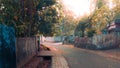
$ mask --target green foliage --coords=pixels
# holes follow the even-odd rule
[[[93,37],[95,33],[95,30],[94,29],[90,29],[88,30],[87,31],[87,37]]]
[[[119,10],[117,9],[117,6],[112,9],[109,8],[109,6],[107,5],[108,1],[104,1],[104,0],[98,0],[95,11],[91,17],[91,23],[92,23],[92,26],[95,29],[95,31],[97,34],[100,34],[102,30],[107,27],[107,25],[110,25],[111,23],[115,19],[116,16],[119,12],[118,12]],[[115,8],[116,8],[116,9]],[[117,9],[117,10],[116,9]]]
[[[75,30],[75,35],[82,37],[86,36],[85,35],[85,31],[87,27],[88,29],[88,23],[85,19],[84,21],[80,21]]]
[[[18,7],[16,2],[15,1],[13,5],[13,1],[9,0],[3,0],[5,1],[1,0],[0,3],[1,4],[0,7],[1,8],[0,11],[0,17],[1,17],[0,21],[4,24],[12,26],[13,26],[16,24],[12,21],[16,18],[13,18],[18,15],[17,12],[19,8],[20,7]]]
[[[106,6],[102,6],[100,9],[96,10],[96,12],[92,18],[92,25],[94,29],[95,29],[97,33],[101,32],[101,30],[105,28],[108,22],[109,21],[107,21],[110,15],[108,13],[110,12],[108,8]],[[109,18],[109,20],[110,20],[110,19]]]
[[[104,4],[105,6],[106,1],[105,3],[105,0],[97,0],[96,8],[98,8],[98,9],[102,7]]]
[[[120,18],[119,16],[120,14],[120,0],[114,0],[113,2],[117,5],[111,10],[113,11],[115,15],[114,14],[114,18]]]
[[[55,28],[55,24],[60,23],[59,16],[58,18],[58,13],[55,6],[49,6],[47,7],[43,10],[39,11],[41,12],[39,15],[40,20],[39,21],[39,27],[40,33],[44,34],[45,35],[49,35],[47,34],[52,35],[54,35],[56,29]]]
[[[73,35],[74,33],[75,28],[77,24],[75,20],[72,18],[66,16],[66,17],[63,18],[62,22],[55,25],[56,28],[55,33],[56,31],[55,35],[58,36],[64,35],[67,36]]]
[[[111,24],[112,21],[114,21],[114,19],[119,18],[120,10],[120,6],[119,8],[120,4],[120,1],[118,0],[110,1],[116,6],[112,8],[109,8],[108,4],[107,6],[108,1],[102,0],[97,0],[96,8],[93,14],[89,16],[89,21],[88,19],[89,24],[87,25],[90,25],[90,28],[85,28],[87,27],[83,28],[84,27],[80,28],[79,26],[80,30],[83,30],[84,28],[84,32],[82,32],[82,35],[85,31],[86,32],[88,37],[89,36],[91,35],[91,37],[94,33],[101,34],[101,31]],[[86,18],[87,20],[87,17],[83,17]]]
[[[47,7],[55,4],[56,2],[56,0],[39,0],[39,4],[36,6],[37,10],[42,10],[44,8],[42,7]]]
[[[55,6],[54,8],[53,5],[55,5],[57,3],[56,0],[1,0],[0,3],[0,21],[1,23],[6,25],[13,26],[16,30],[16,36],[19,37],[31,36],[35,35],[39,30],[42,34],[49,35],[53,35],[53,33],[55,29],[54,30],[54,25],[55,23],[59,23],[60,22],[56,8],[58,7]],[[37,11],[40,11],[40,14],[37,13]],[[38,18],[40,17],[41,19]]]
[[[97,0],[96,2],[96,6],[94,12],[88,17],[84,16],[81,20],[77,26],[75,30],[75,35],[83,37],[83,36],[88,35],[86,36],[91,37],[96,33],[97,34],[101,34],[102,32],[101,31],[110,25],[112,22],[113,21],[117,18],[120,18],[120,0],[111,0],[112,4],[113,2],[113,7],[111,8],[109,8],[108,3],[110,1],[102,0]]]

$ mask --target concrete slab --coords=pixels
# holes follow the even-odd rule
[[[37,56],[39,57],[44,56],[55,56],[55,53],[51,51],[40,51]]]

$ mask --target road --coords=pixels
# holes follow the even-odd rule
[[[48,45],[54,47],[59,50],[58,52],[62,54],[64,56],[68,63],[70,67],[71,68],[120,68],[120,61],[115,61],[99,55],[88,51],[85,51],[79,48],[72,48],[64,46],[59,43],[45,43]]]

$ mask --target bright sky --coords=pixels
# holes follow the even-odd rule
[[[72,11],[74,16],[76,17],[80,17],[86,14],[89,14],[90,12],[90,4],[89,0],[62,0],[62,2],[66,10]]]

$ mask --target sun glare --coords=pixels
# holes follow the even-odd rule
[[[74,17],[81,17],[81,16],[90,14],[90,4],[89,0],[62,0],[63,6],[64,4],[65,9],[73,12]]]

